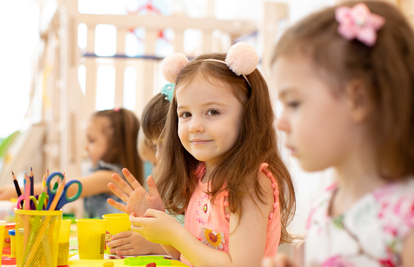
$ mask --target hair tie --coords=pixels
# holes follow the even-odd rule
[[[363,43],[369,47],[371,47],[376,43],[377,35],[377,31],[383,27],[385,20],[382,16],[375,14],[371,13],[367,5],[363,3],[360,3],[353,6],[352,8],[343,6],[336,8],[335,13],[335,17],[339,25],[338,29],[338,33],[346,39],[351,40],[356,39]]]
[[[119,112],[120,111],[120,107],[115,107],[114,110],[115,112]]]
[[[173,83],[167,83],[161,90],[161,94],[165,95],[165,100],[169,100],[167,101],[171,102],[173,95],[175,87],[175,84]]]

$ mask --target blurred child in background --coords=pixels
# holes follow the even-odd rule
[[[131,168],[131,173],[134,173],[138,182],[143,183],[143,177],[142,162],[138,156],[137,147],[137,142],[139,127],[139,122],[137,118],[131,111],[121,108],[99,111],[92,115],[87,125],[86,132],[86,150],[91,161],[92,167],[88,175],[77,179],[82,182],[83,188],[81,197],[84,197],[85,217],[100,217],[104,214],[120,212],[107,203],[107,198],[111,197],[115,197],[107,187],[113,173],[118,173],[122,177],[121,168],[126,167]],[[13,186],[0,188],[0,199],[7,200],[16,196],[16,192]],[[43,191],[41,182],[34,185],[34,194],[39,194]],[[76,187],[69,187],[68,196],[74,195],[77,189]]]

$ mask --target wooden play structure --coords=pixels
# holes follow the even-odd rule
[[[261,60],[259,68],[267,81],[273,98],[276,99],[274,82],[270,77],[270,62],[273,48],[278,36],[282,32],[288,18],[287,4],[267,1],[260,2],[260,20],[254,21],[237,19],[231,20],[221,20],[214,17],[216,0],[207,0],[206,16],[201,18],[191,18],[186,15],[183,8],[166,16],[153,6],[151,0],[133,12],[128,11],[126,15],[101,15],[80,13],[78,7],[79,1],[65,0],[39,1],[40,13],[39,31],[41,36],[37,52],[32,59],[31,101],[26,117],[26,128],[16,135],[8,151],[0,171],[0,185],[10,182],[8,178],[10,171],[21,172],[33,166],[35,170],[35,177],[39,180],[45,169],[66,171],[69,177],[78,177],[81,173],[81,164],[84,152],[83,145],[85,123],[90,115],[96,110],[97,97],[100,92],[98,74],[101,67],[110,66],[115,70],[114,78],[115,82],[113,95],[107,99],[112,103],[111,107],[125,106],[125,69],[135,71],[135,91],[132,110],[139,116],[145,104],[165,82],[160,75],[160,63],[163,57],[156,54],[155,44],[163,35],[163,29],[173,30],[173,38],[167,41],[173,46],[173,51],[185,53],[189,57],[193,57],[200,53],[216,51],[225,53],[231,44],[239,40],[251,41],[259,53]],[[96,29],[99,25],[111,25],[116,28],[115,43],[115,54],[108,56],[97,55]],[[126,55],[126,36],[138,27],[145,30],[145,37],[140,40],[145,48],[142,54],[131,56]],[[201,32],[202,40],[199,48],[189,52],[185,50],[185,32],[189,29],[195,29]],[[414,0],[386,0],[398,5],[410,20],[414,22]],[[78,25],[83,25],[86,30],[86,46],[81,49],[78,45]],[[84,69],[85,81],[82,89],[79,82],[79,69]],[[181,0],[168,0],[174,5],[184,5]]]
[[[196,29],[202,32],[202,46],[186,56],[193,57],[200,53],[216,51],[225,52],[236,39],[255,34],[255,44],[262,48],[262,58],[261,69],[266,78],[270,76],[269,61],[272,47],[278,32],[278,22],[286,18],[286,5],[273,2],[264,2],[262,20],[258,22],[246,20],[219,20],[214,17],[215,0],[209,0],[207,6],[207,16],[203,18],[190,18],[181,11],[168,16],[161,15],[152,8],[151,2],[140,8],[147,9],[146,15],[129,14],[123,15],[109,15],[81,14],[78,10],[78,1],[65,0],[51,1],[39,1],[40,11],[40,31],[41,41],[37,55],[33,57],[30,107],[26,119],[31,122],[31,126],[19,134],[11,146],[0,173],[0,184],[9,183],[10,171],[20,172],[33,166],[35,170],[35,178],[40,178],[45,169],[66,171],[69,178],[81,175],[81,163],[84,149],[82,144],[84,136],[85,122],[96,109],[99,79],[98,71],[101,66],[112,66],[115,70],[115,88],[113,98],[113,107],[124,106],[124,74],[126,68],[132,67],[136,73],[136,95],[134,111],[139,116],[145,104],[163,84],[159,68],[162,57],[156,56],[155,45],[158,38],[162,37],[162,30],[168,28],[173,30],[175,38],[171,41],[175,52],[184,52],[184,37],[186,29]],[[96,28],[102,24],[116,26],[116,53],[111,56],[99,56],[96,52]],[[125,55],[125,46],[126,34],[138,26],[145,29],[144,45],[145,49],[144,55],[130,56]],[[78,27],[81,24],[86,27],[86,49],[80,49],[78,45]],[[79,83],[78,71],[80,66],[86,71],[85,86],[84,93]],[[223,39],[229,40],[226,45]],[[179,0],[174,3],[182,4]]]

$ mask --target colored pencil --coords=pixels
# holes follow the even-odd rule
[[[31,166],[30,175],[30,180],[31,184],[30,191],[30,195],[34,195],[34,177],[32,168]]]
[[[42,187],[42,192],[46,193],[47,192],[46,185],[46,174],[43,174]]]
[[[13,171],[12,172],[13,180],[17,195],[18,195],[18,197],[22,195],[17,179]]]
[[[30,180],[29,182],[28,177],[26,173],[25,174],[26,185],[25,188],[25,201],[24,206],[25,210],[30,210],[30,193],[29,195],[30,189]]]

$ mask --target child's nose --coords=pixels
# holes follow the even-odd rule
[[[276,125],[277,129],[278,129],[284,132],[289,132],[290,128],[288,123],[286,119],[285,119],[283,115],[281,116],[280,116],[276,123]]]
[[[192,119],[191,124],[189,130],[191,133],[204,132],[204,127],[200,118],[196,118],[195,115]]]

